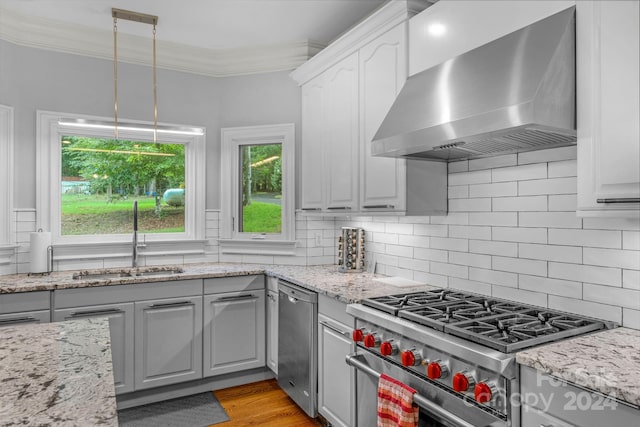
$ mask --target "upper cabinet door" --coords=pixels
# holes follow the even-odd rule
[[[324,183],[323,179],[324,173],[324,134],[326,130],[326,119],[324,109],[324,85],[322,77],[318,77],[302,87],[302,126],[301,159],[301,187],[300,191],[301,203],[300,208],[304,210],[319,210],[323,207],[324,197]]]
[[[327,163],[325,169],[325,179],[327,183],[327,210],[336,212],[357,210],[358,197],[358,80],[358,52],[352,54],[325,72],[325,89],[326,97],[325,112],[327,119],[325,158]]]
[[[640,29],[640,10],[638,1],[577,1],[577,23],[578,171],[578,210],[580,214],[591,215],[638,217],[640,206],[640,104],[638,94],[640,90]]]
[[[362,211],[377,210],[400,210],[405,210],[406,161],[397,159],[371,156],[371,142],[374,136],[406,80],[407,66],[406,24],[401,24],[376,39],[360,50],[360,100],[361,122],[360,153],[360,207]]]

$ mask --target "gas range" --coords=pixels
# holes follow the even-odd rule
[[[373,298],[362,301],[363,305],[378,309],[404,319],[482,344],[502,352],[508,353],[549,342],[605,328],[603,321],[488,297],[446,289],[433,290]]]
[[[425,402],[430,408],[423,413],[436,425],[455,426],[472,425],[519,426],[519,407],[512,397],[519,392],[518,370],[515,361],[515,351],[614,326],[604,321],[495,298],[449,289],[436,289],[425,291],[370,298],[348,306],[346,311],[356,318],[356,326],[351,337],[356,344],[356,354],[347,362],[370,373],[394,373],[400,381],[408,383],[418,392],[418,401]]]

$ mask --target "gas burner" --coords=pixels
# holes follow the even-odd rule
[[[516,313],[507,313],[469,321],[457,323],[445,326],[445,332],[483,344],[500,351],[507,353],[557,339],[595,330],[600,329],[603,324],[594,320],[562,315],[555,313],[533,310]]]
[[[398,312],[405,309],[438,305],[440,303],[444,303],[452,301],[458,301],[470,298],[468,294],[441,289],[437,290],[416,292],[413,293],[376,297],[364,300],[363,304],[394,315],[398,315]]]

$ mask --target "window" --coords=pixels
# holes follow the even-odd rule
[[[261,126],[222,129],[222,229],[221,246],[223,253],[247,253],[292,254],[294,243],[294,124],[285,124],[281,125]]]
[[[138,201],[138,230],[146,241],[203,239],[204,234],[204,130],[196,128],[159,127],[157,144],[153,142],[153,129],[146,123],[120,123],[117,141],[109,119],[38,111],[37,197],[38,227],[52,231],[53,244],[130,241],[133,228],[133,201]]]
[[[131,232],[133,199],[138,202],[139,232],[148,234],[161,233],[183,233],[185,229],[185,196],[189,193],[185,186],[185,144],[157,144],[140,141],[131,141],[63,135],[61,139],[61,235],[90,235],[125,234]]]

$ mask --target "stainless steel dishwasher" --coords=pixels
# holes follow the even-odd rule
[[[317,414],[317,294],[282,280],[279,280],[278,357],[278,385],[310,416],[314,418]]]

